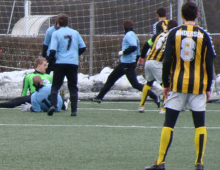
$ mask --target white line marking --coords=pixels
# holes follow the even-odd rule
[[[130,112],[138,112],[138,109],[134,110],[122,109],[111,109],[97,108],[77,108],[80,110],[93,110],[108,111],[115,111]],[[146,108],[145,112],[158,112],[161,110],[157,109],[159,110],[147,110]],[[206,110],[206,112],[220,112],[220,110]],[[0,110],[9,109],[21,109],[18,107],[14,108],[0,108]],[[186,110],[185,112],[189,111],[190,110]]]
[[[121,111],[134,112],[138,112],[138,109],[136,110],[120,109],[111,109],[97,108],[79,108],[77,109],[84,110],[98,110],[109,111],[107,110],[114,111]],[[159,110],[149,110],[145,109],[145,112],[158,112],[161,110],[157,109]],[[220,110],[206,110],[206,112],[220,112]],[[186,110],[185,112],[189,111],[190,110]]]
[[[138,126],[134,125],[126,126],[122,126],[106,125],[70,125],[54,124],[45,124],[47,125],[43,124],[0,124],[0,126],[9,126],[13,127],[11,126],[24,127],[90,127],[107,128],[131,128],[148,129],[160,129],[163,127],[161,126]],[[194,129],[194,127],[175,127],[175,129]],[[220,127],[205,127],[208,129],[220,129]]]
[[[120,111],[133,112],[138,112],[138,110],[134,110],[122,109],[111,109],[97,108],[79,108],[77,109],[84,110],[94,110],[107,111]],[[149,111],[155,111],[159,112],[159,110],[146,110]]]

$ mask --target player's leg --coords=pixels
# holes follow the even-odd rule
[[[145,108],[144,107],[144,103],[148,95],[155,103],[156,103],[159,108],[160,106],[160,100],[158,96],[152,91],[151,92],[151,88],[152,86],[154,81],[156,80],[154,76],[154,72],[158,71],[156,69],[155,71],[154,63],[157,61],[151,60],[147,60],[145,63],[145,77],[147,81],[147,83],[144,87],[142,91],[141,101],[139,106],[139,110],[140,112],[141,108]],[[143,110],[145,109],[141,109]]]
[[[108,77],[106,82],[101,90],[97,96],[97,97],[95,98],[100,100],[99,104],[100,103],[102,99],[103,99],[106,94],[115,83],[118,79],[124,75],[124,73],[123,69],[122,64],[119,64],[110,74]]]
[[[76,65],[67,65],[66,68],[67,69],[66,73],[68,88],[70,93],[71,109],[71,116],[77,116],[78,97],[78,89],[77,85],[78,79],[78,66]]]
[[[192,111],[194,112],[192,112],[195,128],[195,137],[194,141],[195,145],[196,155],[195,165],[199,165],[203,166],[203,157],[205,152],[205,148],[207,139],[207,131],[205,125],[205,111],[199,112]]]
[[[57,99],[58,91],[60,88],[62,86],[65,75],[65,65],[63,64],[55,64],[53,77],[53,81],[51,89],[51,106],[48,112],[48,116],[52,116],[54,111],[55,111],[57,104]]]
[[[187,98],[187,94],[184,94],[171,92],[165,104],[166,110],[164,125],[161,132],[161,137],[160,141],[159,154],[158,158],[155,164],[146,168],[146,170],[152,170],[152,168],[159,169],[165,169],[165,159],[167,155],[169,147],[171,146],[174,128],[180,111],[185,107],[185,105]]]
[[[140,91],[142,91],[143,87],[143,84],[142,84],[138,82],[135,70],[136,66],[136,63],[128,63],[123,65],[124,72],[128,80],[132,86],[134,88]]]
[[[167,154],[169,148],[171,144],[173,135],[173,130],[177,120],[179,113],[179,111],[168,108],[167,107],[165,118],[164,127],[162,128],[160,144],[159,152],[159,156],[157,162],[158,164],[162,164],[160,163],[165,162],[165,158]]]
[[[31,103],[31,96],[21,96],[23,97],[18,97],[11,100],[7,102],[0,103],[0,108],[13,108],[21,105],[27,103],[25,102]]]
[[[145,106],[145,102],[146,100],[152,85],[154,81],[155,80],[151,81],[148,81],[147,84],[145,84],[142,90],[141,99],[138,110],[140,111],[138,112],[144,112]]]
[[[142,90],[141,101],[139,105],[139,112],[143,112],[145,107],[144,105],[145,103],[146,97],[147,99],[148,92],[151,88],[152,85],[154,81],[154,78],[152,74],[151,73],[150,66],[152,65],[148,64],[152,61],[148,60],[145,63],[144,72],[145,70],[145,79],[147,80],[147,84],[145,85],[144,86]]]
[[[179,113],[179,111],[168,108],[166,109],[165,120],[164,125],[161,132],[160,144],[159,149],[159,155],[157,160],[154,165],[144,168],[147,170],[158,169],[165,169],[165,159],[168,152],[168,150],[171,145],[173,137],[174,126],[175,126]]]
[[[198,95],[190,95],[188,103],[189,108],[190,107],[192,111],[192,115],[194,123],[195,129],[195,136],[194,141],[196,153],[196,157],[195,162],[196,169],[204,169],[203,162],[203,158],[204,156],[207,139],[207,131],[205,125],[205,116],[206,100],[206,96],[205,94],[202,94]]]
[[[166,99],[163,95],[163,103],[161,108],[160,109],[159,115],[160,114],[165,114],[166,110],[164,106],[164,104],[167,99],[167,97]],[[160,84],[163,89],[164,87],[164,85],[162,84]]]
[[[131,84],[133,88],[137,89],[138,90],[144,92],[142,93],[146,93],[146,97],[144,98],[143,96],[143,104],[148,94],[152,99],[153,97],[153,99],[157,104],[158,106],[159,98],[150,90],[150,86],[146,85],[144,85],[138,82],[135,70],[136,66],[136,63],[131,63],[129,64],[125,64],[124,67],[124,71],[126,75],[127,78]],[[144,109],[144,106],[141,107]],[[143,112],[142,110],[141,112]]]
[[[150,67],[150,71],[155,80],[160,84],[163,89],[162,80],[162,62],[157,61],[155,60],[151,60]],[[160,108],[160,112],[158,113],[163,114],[165,113],[165,109],[162,104],[162,107]],[[166,99],[163,97],[163,103],[164,105],[164,103]]]

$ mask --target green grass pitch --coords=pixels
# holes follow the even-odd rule
[[[80,101],[78,105],[78,117],[70,117],[70,110],[57,113],[50,117],[45,113],[39,113],[23,112],[19,109],[0,109],[0,169],[3,170],[144,170],[145,166],[150,165],[156,160],[158,153],[160,134],[164,119],[164,115],[157,114],[159,110],[153,102],[147,101],[146,110],[143,114],[137,112],[138,102],[103,102],[99,104],[86,101]],[[194,169],[195,150],[194,147],[194,129],[190,111],[180,113],[174,133],[173,142],[170,148],[166,161],[166,170],[187,170]],[[206,123],[208,133],[208,137],[204,161],[205,169],[210,170],[219,169],[220,139],[220,105],[216,103],[207,104]]]

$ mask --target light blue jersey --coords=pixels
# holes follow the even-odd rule
[[[43,44],[47,46],[48,46],[47,52],[47,56],[49,56],[50,51],[51,47],[51,39],[53,32],[57,30],[55,27],[56,26],[52,26],[48,28],[46,32]]]
[[[84,48],[86,47],[85,44],[78,31],[72,29],[67,26],[66,27],[62,27],[58,30],[53,33],[51,43],[51,50],[55,50],[56,52],[56,64],[71,64],[78,65],[79,61],[79,48]]]
[[[131,46],[135,46],[138,48],[135,51],[129,54],[125,54],[120,57],[121,64],[122,63],[131,63],[136,62],[136,59],[137,55],[140,55],[140,43],[138,38],[134,32],[132,31],[128,31],[125,35],[122,42],[122,51],[123,51]]]
[[[49,97],[51,93],[51,84],[48,84],[44,85],[41,89],[40,87],[39,91],[35,91],[31,96],[31,102],[32,108],[34,112],[40,112],[42,111],[47,112],[51,106],[51,101],[50,103]],[[58,103],[57,101],[57,107],[55,111],[60,111],[63,105],[63,101],[60,95],[58,95],[57,99]]]

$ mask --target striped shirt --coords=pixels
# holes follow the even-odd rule
[[[182,25],[173,29],[172,29],[168,36],[164,53],[163,74],[163,82],[165,87],[169,86],[173,92],[187,93],[196,94],[201,94],[205,93],[210,90],[212,80],[213,72],[213,59],[216,55],[212,43],[211,38],[207,32],[200,27],[195,25]]]
[[[169,20],[161,20],[163,21],[159,21],[154,24],[153,25],[153,34],[157,34],[167,31],[167,25]]]

